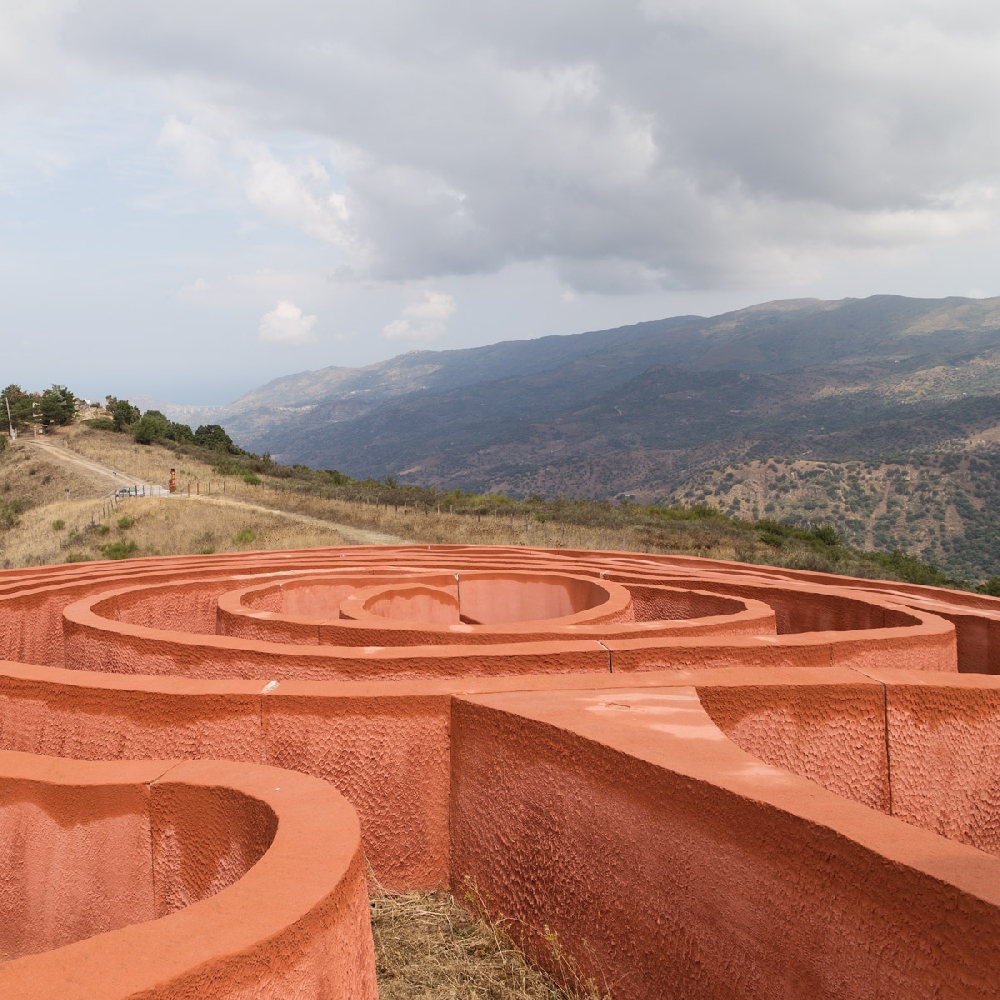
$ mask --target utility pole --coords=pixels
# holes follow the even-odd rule
[[[9,404],[9,400],[5,394],[4,399],[6,404],[10,435],[12,441],[16,440],[16,433],[13,427],[12,422]]]

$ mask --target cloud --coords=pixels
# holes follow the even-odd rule
[[[436,281],[448,276],[493,273],[515,263],[544,263],[575,291],[643,295],[659,289],[728,288],[815,273],[817,265],[863,249],[957,244],[1000,223],[1000,7],[985,0],[901,4],[898,0],[820,0],[804,5],[781,0],[661,0],[530,3],[457,7],[432,0],[356,2],[334,9],[315,0],[253,6],[251,15],[233,0],[153,6],[110,0],[43,3],[44,17],[20,0],[14,25],[35,51],[57,55],[127,89],[140,80],[165,102],[158,151],[186,177],[223,188],[246,209],[326,245],[356,280]],[[12,46],[1,68],[31,76]],[[400,337],[423,327],[415,319]]]
[[[209,283],[202,277],[198,277],[194,281],[179,288],[173,293],[175,298],[182,301],[190,301],[203,300],[210,287]]]
[[[427,344],[442,338],[447,331],[447,323],[456,310],[456,302],[451,295],[433,291],[423,292],[422,297],[404,308],[400,317],[382,328],[382,336],[388,341],[405,341],[421,344]]]
[[[262,342],[288,346],[298,346],[316,343],[316,336],[313,329],[317,316],[304,316],[301,308],[290,301],[281,300],[274,309],[262,315],[259,327],[259,338]]]
[[[281,222],[299,227],[305,232],[328,242],[349,248],[353,242],[350,230],[345,195],[330,189],[330,176],[325,167],[314,157],[306,157],[294,164],[283,163],[261,144],[243,147],[243,154],[248,166],[244,189],[247,199],[265,214]]]

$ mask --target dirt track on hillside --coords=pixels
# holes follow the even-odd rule
[[[137,487],[149,496],[170,496],[166,485],[147,482],[109,467],[91,459],[85,458],[47,439],[33,437],[24,439],[21,443],[34,448],[49,459],[107,479],[112,488]],[[279,515],[295,522],[334,529],[352,544],[388,545],[405,543],[407,540],[397,536],[328,521],[323,519],[239,500],[202,495],[185,498],[209,504],[236,507]]]

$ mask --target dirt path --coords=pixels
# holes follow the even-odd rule
[[[145,490],[147,495],[168,495],[166,487],[159,484],[152,484],[94,461],[64,448],[47,439],[35,436],[30,438],[19,439],[20,443],[37,450],[50,459],[73,466],[81,470],[106,478],[113,487],[119,488],[136,486]]]
[[[197,497],[184,498],[212,504],[237,507],[281,516],[288,519],[313,526],[320,526],[334,529],[352,544],[406,544],[407,540],[397,536],[360,528],[311,516],[237,500],[224,499],[202,495]]]
[[[405,544],[407,540],[397,536],[330,521],[315,517],[238,500],[224,499],[202,495],[183,498],[210,504],[238,507],[276,515],[301,523],[335,530],[351,544]],[[50,459],[103,477],[118,488],[136,486],[148,496],[171,497],[164,485],[145,482],[140,479],[118,471],[66,449],[45,438],[24,439],[24,444],[36,449]]]

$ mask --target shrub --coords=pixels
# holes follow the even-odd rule
[[[132,527],[135,523],[135,518],[127,516],[122,516],[117,522],[118,529],[126,530]]]
[[[111,418],[107,417],[90,418],[82,421],[83,425],[96,430],[110,431],[115,430],[114,422]]]
[[[954,586],[957,582],[949,577],[932,564],[924,563],[919,559],[900,550],[896,549],[890,552],[868,552],[863,554],[864,560],[878,567],[890,570],[898,579],[915,584],[937,586]]]
[[[831,525],[824,525],[813,529],[812,536],[827,546],[832,546],[842,545],[842,541],[836,529]]]
[[[127,543],[123,541],[118,541],[101,546],[100,550],[106,559],[115,560],[123,559],[127,558],[137,551],[138,547],[137,543],[133,540],[129,540]]]
[[[76,563],[86,561],[91,561],[92,557],[88,554],[76,552],[68,555],[65,561],[67,563]]]
[[[11,529],[19,523],[18,515],[24,512],[28,505],[27,501],[19,499],[6,502],[0,506],[0,529]]]
[[[206,555],[210,555],[215,553],[215,547],[206,547],[199,550],[198,554]]]
[[[53,529],[56,531],[61,531],[65,526],[65,521],[61,519],[57,519],[52,522]]]
[[[110,531],[110,526],[102,524],[96,528],[98,535],[107,535]]]
[[[250,528],[243,529],[233,536],[232,540],[234,544],[245,544],[252,543],[256,538],[256,533]]]
[[[982,594],[989,596],[1000,597],[1000,577],[996,576],[992,576],[986,581],[976,587],[976,592]]]
[[[242,477],[244,482],[249,485],[256,486],[261,485],[262,481],[259,477],[252,473],[247,473]]]

